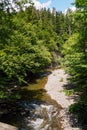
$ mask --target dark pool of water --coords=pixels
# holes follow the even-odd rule
[[[0,117],[0,121],[11,124],[20,128],[20,130],[62,130],[58,115],[61,108],[56,102],[57,101],[52,100],[48,94],[47,96],[46,89],[45,91],[44,87],[47,81],[47,77],[43,77],[34,81],[30,84],[28,86],[22,87],[22,89],[20,91],[21,99],[19,100],[8,102],[4,104],[4,102],[0,108],[4,110],[4,114]]]

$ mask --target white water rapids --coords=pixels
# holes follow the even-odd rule
[[[52,105],[40,104],[36,104],[32,103],[32,104],[25,103],[24,105],[30,110],[29,115],[26,115],[28,116],[24,119],[26,120],[24,121],[27,127],[27,128],[24,129],[27,130],[29,129],[30,130],[59,130],[58,127],[58,108],[56,108],[56,107]],[[22,130],[24,130],[23,128]]]

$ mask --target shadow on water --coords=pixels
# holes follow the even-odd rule
[[[48,94],[47,94],[45,89],[44,88],[45,85],[47,81],[47,77],[42,77],[38,79],[37,79],[32,82],[27,86],[22,87],[19,92],[21,96],[21,99],[14,101],[7,102],[3,103],[0,105],[0,109],[2,113],[0,119],[0,121],[6,123],[16,126],[20,128],[20,130],[62,130],[58,115],[61,108],[56,102],[57,101],[52,100]],[[15,92],[16,94],[16,91]]]

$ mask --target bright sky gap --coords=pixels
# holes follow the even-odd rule
[[[73,7],[72,3],[74,3],[74,0],[33,0],[34,3],[37,9],[44,8],[44,7],[47,8],[54,8],[52,7],[56,8],[57,11],[63,11],[67,9],[68,8],[69,8]]]

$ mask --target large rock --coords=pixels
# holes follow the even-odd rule
[[[0,122],[0,130],[18,130],[18,128],[11,125],[10,125]]]

